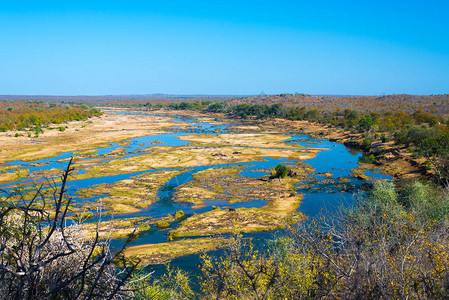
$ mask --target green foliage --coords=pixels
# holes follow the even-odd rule
[[[346,109],[344,112],[344,116],[349,120],[356,120],[360,118],[361,117],[361,113],[359,111],[355,110]]]
[[[306,113],[306,108],[304,107],[298,108],[300,107],[295,107],[287,110],[285,114],[285,118],[289,120],[304,120]]]
[[[359,129],[359,131],[364,132],[364,131],[368,131],[375,123],[373,119],[370,115],[366,115],[362,117],[358,123]]]
[[[56,124],[60,124],[65,121],[80,120],[84,120],[93,116],[100,116],[101,112],[97,108],[92,108],[86,105],[78,106],[79,105],[68,106],[55,104],[53,103],[49,104],[41,102],[21,101],[0,101],[0,131],[5,131],[17,129],[21,130],[35,126],[35,128],[39,128],[43,125],[52,123]]]
[[[142,300],[150,299],[161,300],[194,299],[194,293],[191,288],[191,282],[188,274],[178,269],[173,269],[167,264],[167,272],[158,281],[149,276],[148,272],[142,271],[134,273],[130,281],[129,288],[134,291],[133,299]]]
[[[287,176],[289,172],[288,168],[285,166],[280,164],[275,167],[275,171],[274,178],[283,178],[287,177]]]
[[[227,104],[219,102],[216,102],[208,105],[208,110],[212,112],[222,112],[226,110],[227,106]]]
[[[338,265],[332,269],[338,274],[341,270],[353,269],[353,274],[348,273],[344,275],[347,286],[343,287],[353,291],[355,295],[370,295],[370,297],[391,298],[419,298],[446,297],[449,291],[445,285],[446,276],[439,272],[447,273],[449,266],[449,246],[446,232],[449,209],[449,197],[435,186],[418,182],[414,182],[397,186],[390,182],[378,181],[367,198],[359,199],[358,205],[340,217],[340,230],[330,232],[340,237],[340,242],[345,242],[346,246],[340,249],[338,255],[328,259]]]
[[[156,222],[156,227],[159,229],[165,229],[170,227],[170,225],[168,221],[164,220],[160,220]]]
[[[174,110],[196,110],[196,111],[205,109],[209,107],[210,102],[201,102],[197,101],[191,102],[184,101],[179,103],[175,102],[172,102],[165,106],[169,109]],[[156,105],[152,105],[152,107],[156,108],[160,108],[163,106],[159,104],[160,105],[154,104]],[[150,107],[147,102],[147,107]]]
[[[430,124],[428,125],[433,126],[437,124],[440,120],[440,118],[427,112],[423,112],[422,110],[417,110],[413,115],[413,117],[418,124],[425,123]]]
[[[449,133],[444,133],[446,134],[439,135],[435,135],[421,139],[417,143],[419,147],[420,150],[428,156],[434,156],[443,154],[448,152],[449,148]]]
[[[371,139],[370,137],[366,137],[362,142],[361,148],[365,151],[369,151],[369,150],[371,147]]]
[[[185,215],[183,211],[179,209],[175,212],[174,216],[176,220],[180,220],[180,219],[184,218]]]
[[[43,133],[43,130],[40,125],[36,125],[35,130],[35,137],[38,137],[40,133]]]
[[[368,154],[370,155],[364,155],[361,157],[360,157],[359,161],[362,163],[368,163],[372,164],[376,163],[376,157],[372,154]]]
[[[432,165],[436,175],[439,181],[446,186],[449,186],[449,133],[445,133],[437,136],[428,137],[420,141],[417,148],[418,153],[426,157],[428,162]]]
[[[231,107],[231,113],[242,118],[246,118],[250,116],[253,116],[257,118],[266,118],[283,117],[283,105],[279,103],[271,105],[264,105],[266,104],[261,105],[255,104],[257,105],[252,105],[244,103],[245,104],[239,104],[235,106]]]
[[[410,126],[403,130],[396,133],[395,136],[396,142],[400,144],[409,145],[411,144],[418,145],[424,140],[429,138],[436,137],[440,136],[442,133],[439,129],[434,127],[430,128],[426,125],[421,125],[419,126]]]

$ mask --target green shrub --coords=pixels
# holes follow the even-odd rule
[[[360,157],[359,161],[362,163],[366,163],[375,164],[376,162],[376,157],[372,154],[368,155],[362,155],[362,157]]]
[[[156,223],[155,223],[157,228],[160,229],[165,229],[170,227],[170,225],[168,221],[164,220],[158,220],[160,221],[156,221]]]
[[[275,167],[275,171],[274,178],[285,178],[288,174],[289,171],[287,167],[279,164]]]
[[[370,137],[366,137],[363,141],[361,147],[364,151],[369,151],[369,150],[371,147],[371,139]]]
[[[184,218],[185,215],[183,211],[179,209],[175,212],[174,216],[176,220],[178,220]]]

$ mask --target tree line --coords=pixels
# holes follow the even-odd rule
[[[39,127],[49,124],[61,124],[67,121],[78,121],[85,120],[91,117],[102,115],[101,111],[96,108],[89,106],[85,104],[81,105],[74,105],[50,103],[46,103],[39,101],[0,101],[0,132],[3,132],[11,130],[23,130],[32,127]]]

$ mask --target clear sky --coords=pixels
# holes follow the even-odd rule
[[[253,1],[239,0],[134,1],[32,0],[0,0],[0,94],[84,95],[139,94],[163,93],[176,94],[230,94],[289,93],[362,95],[402,93],[421,94],[438,94],[449,93],[449,0],[406,1],[364,0]]]

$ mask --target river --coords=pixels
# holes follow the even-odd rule
[[[297,150],[305,151],[303,147],[309,147],[325,149],[317,153],[316,157],[303,161],[315,169],[313,176],[313,184],[298,185],[296,189],[298,193],[303,194],[303,201],[297,210],[312,218],[324,211],[334,211],[340,206],[347,206],[353,202],[354,194],[359,192],[367,183],[351,175],[351,170],[357,167],[357,163],[362,154],[348,149],[343,145],[322,139],[313,139],[308,136],[294,133],[287,133],[291,138],[284,141],[286,145],[298,146]],[[68,181],[69,188],[68,192],[76,203],[96,201],[109,195],[102,195],[87,199],[83,199],[75,195],[78,189],[91,187],[95,185],[115,182],[151,172],[176,169],[183,171],[169,180],[157,192],[158,200],[147,208],[138,212],[113,216],[117,218],[125,218],[147,216],[155,218],[162,217],[168,214],[174,214],[177,209],[183,210],[186,216],[211,210],[212,206],[237,208],[242,207],[260,207],[266,204],[266,200],[256,199],[230,204],[225,201],[205,201],[205,207],[197,209],[192,208],[192,204],[173,201],[173,195],[178,187],[193,180],[193,175],[197,172],[212,168],[236,166],[241,167],[240,175],[246,177],[259,177],[269,174],[258,170],[272,169],[279,164],[287,165],[295,163],[284,158],[263,157],[263,160],[250,161],[239,163],[204,165],[187,168],[166,168],[147,170],[131,173]],[[189,142],[179,139],[180,136],[191,134],[220,134],[232,131],[238,124],[217,125],[198,121],[193,117],[183,116],[176,116],[174,121],[186,123],[190,126],[186,129],[172,128],[172,132],[134,138],[118,143],[110,143],[107,147],[95,149],[95,161],[102,159],[98,164],[102,164],[117,158],[111,158],[111,154],[118,149],[122,149],[122,159],[149,153],[153,147],[189,147]],[[62,153],[54,157],[29,162],[17,161],[8,162],[5,166],[17,166],[8,172],[13,172],[20,168],[28,169],[30,174],[51,169],[63,169],[67,164],[67,158],[78,155],[76,151]],[[149,230],[140,234],[137,240],[133,241],[132,245],[167,242],[167,231],[159,230],[153,226]],[[174,259],[170,266],[190,270],[199,262],[197,254]],[[246,235],[254,238],[255,243],[263,244],[263,241],[281,233],[277,231],[271,232],[250,233]],[[388,176],[368,170],[364,173],[374,179],[392,179]],[[161,265],[149,266],[158,273],[162,273],[166,267]],[[110,242],[113,247],[119,247],[124,240],[114,240]],[[28,179],[23,179],[19,181],[24,186],[34,183]],[[320,176],[326,172],[331,172],[331,176]],[[8,189],[9,185],[0,185],[0,188]],[[91,158],[84,158],[82,162],[88,162]],[[79,170],[79,175],[89,170]],[[104,216],[102,220],[107,220],[110,216]],[[215,250],[216,255],[222,253]],[[171,226],[176,227],[177,223]]]

